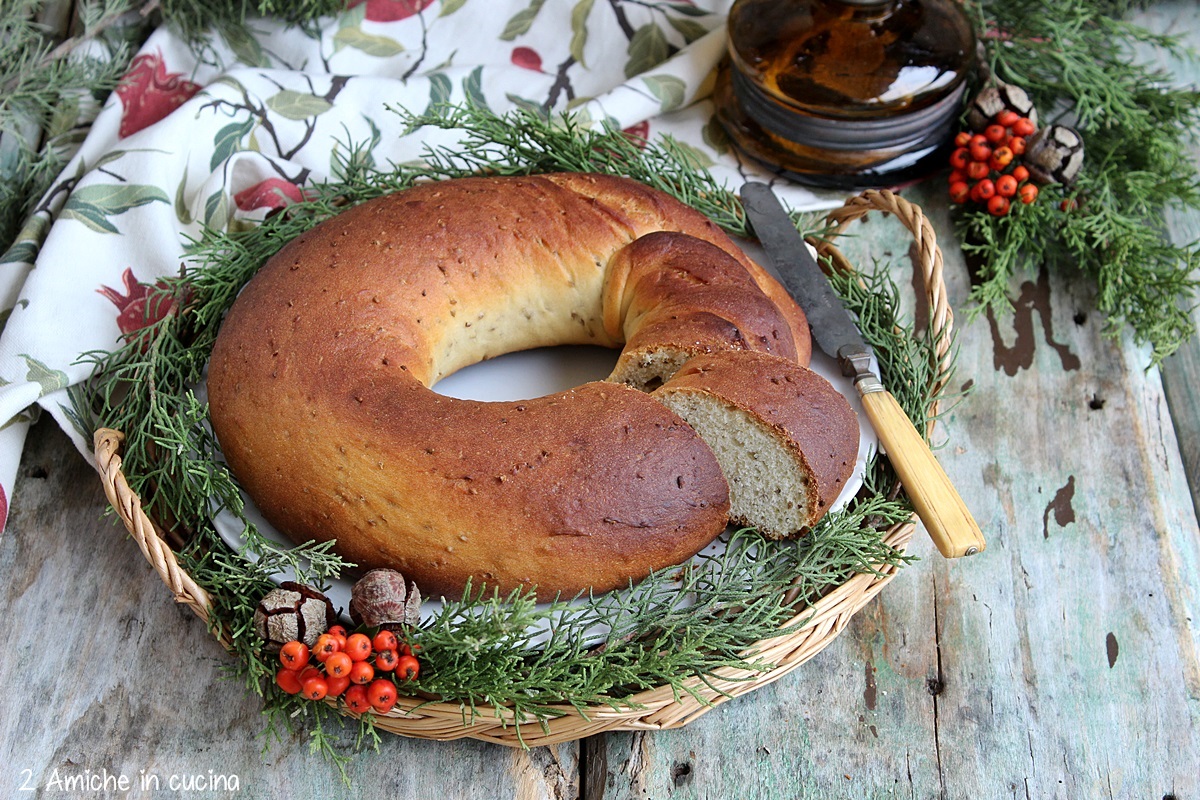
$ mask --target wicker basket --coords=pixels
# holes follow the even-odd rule
[[[466,737],[520,747],[556,744],[607,731],[657,730],[681,727],[725,701],[781,678],[821,651],[843,630],[853,616],[879,593],[895,575],[897,569],[885,566],[876,574],[857,574],[785,623],[781,629],[789,629],[803,621],[803,625],[746,649],[745,656],[776,665],[771,671],[723,668],[704,678],[691,678],[689,692],[678,692],[666,685],[628,697],[618,710],[604,704],[583,710],[567,704],[552,708],[561,715],[534,721],[519,721],[509,708],[480,705],[472,717],[458,702],[434,702],[418,697],[401,697],[395,708],[386,715],[376,715],[375,727],[404,736],[447,741]],[[178,601],[189,606],[201,619],[209,620],[210,596],[179,565],[163,534],[145,512],[121,471],[121,432],[100,428],[94,438],[96,462],[108,499],[147,558]],[[918,207],[887,191],[866,191],[827,216],[838,233],[873,209],[893,214],[916,238],[916,269],[921,273],[938,363],[935,391],[948,379],[953,314],[945,298],[941,254],[932,228]],[[915,516],[887,530],[884,542],[902,551],[913,536]],[[851,266],[833,244],[822,243],[818,249],[841,269]],[[936,402],[928,418],[935,419]]]

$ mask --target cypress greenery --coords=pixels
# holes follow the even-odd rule
[[[314,747],[341,759],[339,740],[324,727],[330,710],[281,693],[271,680],[275,666],[250,625],[254,608],[281,567],[295,568],[301,581],[323,587],[347,566],[323,544],[281,549],[246,523],[244,552],[231,552],[210,522],[214,502],[241,517],[242,498],[206,426],[207,408],[190,389],[199,381],[223,312],[261,263],[290,239],[350,205],[430,179],[445,179],[486,171],[521,174],[570,168],[651,178],[676,197],[704,199],[712,215],[734,233],[745,223],[738,199],[689,166],[669,139],[638,146],[613,127],[583,128],[570,119],[551,122],[526,110],[499,117],[484,109],[448,107],[423,116],[404,115],[409,124],[459,128],[466,135],[465,145],[428,152],[423,162],[377,171],[355,146],[342,147],[337,182],[312,186],[306,198],[247,231],[208,231],[190,246],[184,273],[151,287],[153,302],[169,304],[171,312],[112,352],[89,354],[97,370],[79,417],[125,432],[124,472],[152,514],[188,541],[179,554],[182,566],[213,596],[212,624],[238,657],[233,671],[252,691],[264,694],[271,723],[310,718]],[[729,534],[722,554],[658,572],[630,590],[538,606],[529,593],[501,597],[484,585],[472,588],[461,601],[450,602],[412,634],[423,649],[418,691],[461,704],[469,716],[485,703],[511,708],[519,720],[546,719],[552,704],[620,706],[630,694],[664,684],[686,693],[689,679],[726,666],[747,667],[743,653],[849,576],[911,560],[883,542],[884,531],[912,514],[885,460],[872,457],[859,498],[848,507],[825,517],[807,537],[795,542],[772,542],[747,529]],[[929,336],[916,336],[897,319],[898,291],[884,273],[838,281],[901,404],[920,422],[928,409],[935,361]],[[373,741],[374,733],[366,722],[355,744]],[[750,667],[770,668],[750,656]]]
[[[1138,58],[1138,49],[1188,58],[1176,37],[1157,35],[1120,18],[1134,5],[1126,0],[978,0],[972,6],[993,76],[1027,90],[1039,112],[1039,125],[1061,122],[1077,128],[1085,141],[1085,163],[1078,179],[1072,187],[1048,186],[1032,205],[1015,203],[1009,216],[997,219],[981,208],[963,208],[957,216],[964,250],[976,258],[981,278],[971,296],[984,308],[1007,310],[1010,277],[1045,264],[1058,271],[1080,270],[1097,282],[1099,310],[1107,315],[1107,332],[1118,336],[1128,325],[1136,342],[1150,346],[1153,365],[1158,365],[1195,332],[1188,312],[1196,303],[1195,267],[1200,266],[1200,243],[1175,244],[1166,236],[1165,209],[1200,209],[1200,171],[1189,148],[1200,120],[1200,92],[1194,87],[1173,87],[1168,74],[1145,65]]]

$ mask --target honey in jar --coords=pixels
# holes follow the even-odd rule
[[[817,186],[842,188],[891,185],[917,178],[944,164],[945,148],[963,104],[975,57],[975,41],[971,23],[955,0],[735,0],[728,17],[728,59],[719,74],[715,91],[718,118],[738,149],[799,182]]]

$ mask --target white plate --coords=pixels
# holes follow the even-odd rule
[[[565,346],[510,353],[466,368],[444,379],[433,387],[438,393],[459,398],[493,401],[511,401],[539,397],[606,377],[614,367],[619,352],[599,347]],[[843,506],[858,490],[862,483],[867,455],[879,445],[873,431],[865,421],[865,415],[851,381],[842,375],[833,360],[818,352],[813,355],[810,367],[822,375],[847,397],[860,422],[860,441],[858,459],[853,473],[832,508]],[[242,522],[230,512],[223,511],[215,516],[214,525],[223,542],[239,552],[245,544]],[[286,547],[292,547],[292,542],[269,524],[249,498],[244,495],[246,516],[263,536]],[[327,588],[326,594],[344,617],[348,608],[352,580],[340,578]],[[441,607],[440,598],[428,598],[423,607],[423,617],[436,613]],[[705,549],[704,554],[720,553],[725,545],[719,540]],[[280,573],[274,577],[279,582],[296,579],[292,573]],[[247,558],[257,559],[254,553],[246,551]]]

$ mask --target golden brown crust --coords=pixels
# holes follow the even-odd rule
[[[627,179],[604,175],[573,173],[561,173],[547,177],[579,193],[593,198],[605,208],[614,210],[614,216],[634,234],[630,240],[658,231],[678,231],[710,243],[725,251],[741,264],[762,291],[777,307],[788,324],[797,363],[807,366],[811,357],[811,339],[808,324],[803,312],[780,283],[769,273],[745,254],[715,223],[673,197]]]
[[[650,569],[683,562],[724,529],[727,519],[727,488],[708,451],[689,427],[645,394],[616,384],[590,383],[568,392],[521,402],[480,403],[439,396],[412,379],[386,383],[365,378],[297,413],[285,413],[271,384],[260,386],[257,402],[273,408],[270,437],[255,429],[227,433],[222,441],[231,464],[277,465],[277,469],[234,469],[273,523],[297,541],[338,539],[338,552],[363,567],[386,565],[414,578],[426,594],[458,597],[469,577],[504,590],[537,587],[540,598],[621,587],[644,578]],[[338,419],[336,426],[305,423],[305,414]],[[226,432],[241,419],[221,421]]]
[[[759,350],[776,354],[798,363],[800,359],[789,320],[736,258],[707,241],[670,231],[646,234],[618,252],[612,260],[605,282],[603,315],[606,333],[626,343],[615,375],[627,369],[624,362],[637,359],[642,352],[668,347],[685,354],[684,358],[720,350]]]
[[[463,366],[509,351],[558,344],[620,345],[622,338],[606,331],[601,295],[612,256],[643,234],[668,228],[700,237],[730,252],[756,285],[760,274],[714,224],[672,198],[625,179],[572,174],[517,178],[479,178],[426,184],[352,208],[287,244],[247,286],[224,321],[209,367],[208,388],[213,425],[231,468],[271,523],[297,541],[337,539],[339,552],[361,567],[394,566],[419,583],[424,593],[457,596],[469,575],[503,589],[536,585],[540,597],[614,588],[691,557],[725,527],[728,489],[710,450],[682,420],[636,390],[613,384],[595,384],[517,404],[452,400],[426,388]],[[795,351],[807,357],[807,327],[794,328]]]

